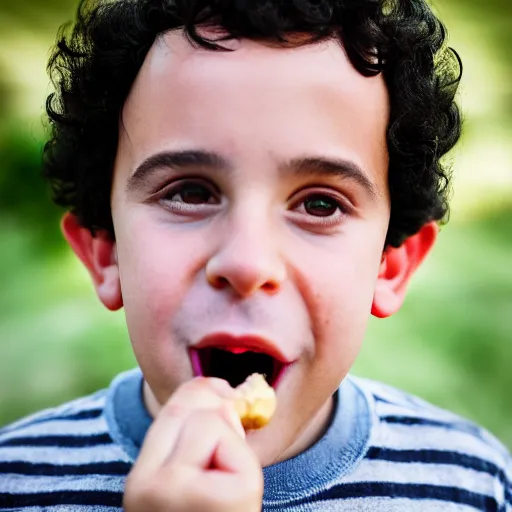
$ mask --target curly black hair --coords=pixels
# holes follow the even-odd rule
[[[388,180],[391,200],[391,215],[386,244],[396,247],[430,221],[446,221],[448,216],[451,172],[440,160],[457,143],[461,130],[461,113],[454,100],[462,72],[462,65],[456,52],[446,45],[446,29],[424,0],[81,0],[75,25],[62,27],[47,68],[56,91],[47,98],[47,110],[52,134],[43,150],[43,175],[49,180],[55,202],[75,214],[81,224],[95,234],[97,230],[106,230],[114,237],[110,199],[113,166],[118,144],[118,122],[123,104],[150,48],[159,35],[173,28],[183,27],[190,40],[213,51],[226,51],[221,40],[212,40],[198,34],[197,27],[203,25],[222,27],[227,35],[222,39],[245,38],[286,46],[312,43],[334,37],[340,41],[355,68],[365,76],[383,75],[389,92],[391,111],[387,137],[390,160]],[[289,37],[301,33],[301,38]]]

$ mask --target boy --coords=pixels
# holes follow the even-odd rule
[[[140,369],[118,376],[107,391],[43,412],[4,428],[0,436],[0,503],[3,510],[100,511],[179,511],[334,510],[425,511],[512,510],[510,455],[490,434],[451,414],[382,384],[347,376],[362,343],[369,314],[386,318],[400,309],[409,279],[436,242],[437,222],[447,215],[448,174],[439,161],[460,136],[460,116],[453,99],[460,73],[458,57],[444,46],[444,29],[423,0],[394,1],[118,0],[94,4],[83,0],[73,34],[60,41],[49,66],[57,88],[47,105],[53,131],[45,150],[44,169],[58,203],[69,209],[62,221],[63,234],[89,272],[101,302],[112,311],[124,307],[130,337]],[[233,406],[233,388],[253,373],[264,374],[277,395],[277,410],[268,426],[244,432]]]

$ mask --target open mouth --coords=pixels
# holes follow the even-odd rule
[[[281,375],[285,366],[282,362],[267,354],[244,349],[231,347],[230,349],[209,347],[192,351],[192,360],[195,373],[202,376],[222,378],[228,382],[233,388],[245,381],[248,376],[254,373],[258,373],[264,375],[269,385],[275,386]]]

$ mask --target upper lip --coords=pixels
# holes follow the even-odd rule
[[[255,335],[235,335],[228,333],[214,333],[204,337],[196,344],[191,348],[198,350],[208,348],[226,349],[235,348],[244,348],[250,351],[266,354],[284,364],[288,364],[292,362],[277,346],[270,341],[262,337]]]

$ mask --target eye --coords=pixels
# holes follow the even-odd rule
[[[175,181],[171,183],[163,190],[159,194],[158,202],[167,210],[186,219],[198,219],[215,212],[221,204],[221,196],[220,192],[213,183],[202,179],[193,179],[189,178]]]
[[[217,204],[218,201],[213,192],[208,186],[197,182],[182,182],[168,189],[164,197],[165,200],[170,202],[183,203],[189,205],[212,204]]]
[[[302,191],[301,196],[291,206],[290,213],[296,221],[309,229],[321,229],[334,228],[342,224],[347,217],[351,215],[354,209],[349,200],[344,198],[340,193],[329,189],[329,191],[317,190],[312,190]]]
[[[319,194],[315,194],[310,196],[303,201],[304,208],[305,212],[311,215],[319,217],[329,217],[333,215],[340,209],[340,205],[337,201],[332,198],[328,196]]]

